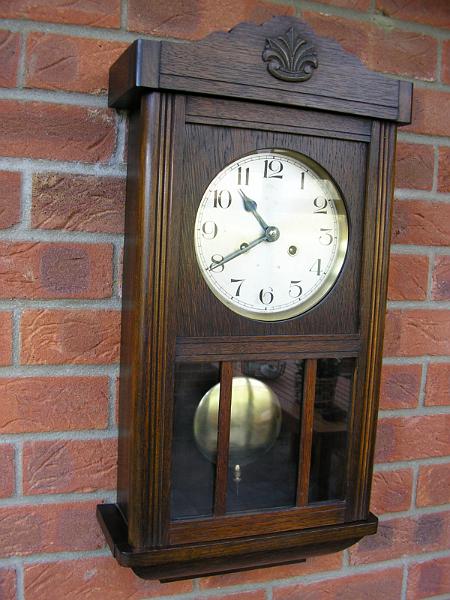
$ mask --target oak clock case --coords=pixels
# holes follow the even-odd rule
[[[297,19],[278,17],[261,26],[245,24],[195,43],[136,41],[110,69],[110,106],[130,110],[119,407],[119,458],[117,503],[98,506],[98,517],[114,557],[141,577],[169,580],[300,561],[314,555],[341,550],[376,531],[377,519],[369,511],[383,328],[396,126],[410,120],[411,85],[371,72],[332,41],[318,36]]]

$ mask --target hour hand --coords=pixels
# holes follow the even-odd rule
[[[238,190],[243,200],[245,210],[252,213],[259,223],[265,232],[269,226],[267,224],[257,211],[257,203],[253,200],[248,197],[242,190]]]

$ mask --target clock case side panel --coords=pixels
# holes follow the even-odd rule
[[[154,547],[164,543],[164,524],[169,518],[166,499],[168,485],[167,446],[170,433],[166,424],[171,422],[171,404],[164,399],[171,394],[171,371],[167,366],[173,359],[175,349],[172,319],[174,314],[169,299],[173,284],[169,274],[175,272],[171,267],[176,261],[177,244],[170,244],[171,206],[173,175],[179,168],[176,164],[178,153],[174,150],[182,147],[182,124],[184,120],[184,96],[154,92],[142,96],[140,109],[130,114],[124,264],[120,384],[119,395],[118,506],[128,526],[128,543],[134,548]]]
[[[361,287],[361,341],[362,351],[357,363],[355,397],[351,422],[352,442],[349,448],[349,455],[347,485],[347,496],[350,500],[347,511],[346,520],[350,521],[368,518],[375,448],[385,317],[393,199],[394,171],[397,126],[391,122],[374,121],[372,128],[372,139],[369,150],[364,231],[364,244],[362,260]]]

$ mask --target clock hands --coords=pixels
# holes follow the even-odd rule
[[[265,239],[269,242],[273,242],[277,240],[280,236],[280,232],[278,228],[274,226],[269,226],[259,214],[257,211],[257,203],[253,200],[248,197],[242,190],[238,190],[243,200],[245,210],[252,213],[259,223],[263,229],[265,233]]]
[[[264,230],[264,235],[247,244],[248,243],[243,243],[239,249],[229,254],[221,260],[216,262],[215,261],[205,270],[210,271],[221,266],[239,256],[247,252],[259,244],[264,241],[273,242],[279,238],[280,234],[279,229],[274,226],[269,226],[262,218],[257,211],[257,206],[256,202],[252,200],[241,190],[238,190],[243,200],[245,210],[252,213],[258,221]]]
[[[264,231],[267,231],[269,227],[262,217],[261,217],[257,211],[257,203],[253,200],[248,197],[242,190],[238,190],[243,200],[245,210],[252,213],[262,227]]]

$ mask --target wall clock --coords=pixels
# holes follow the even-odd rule
[[[313,555],[340,550],[376,531],[377,519],[368,510],[370,492],[386,288],[396,125],[410,122],[412,85],[373,73],[333,41],[318,37],[299,20],[281,17],[260,26],[245,24],[193,44],[137,40],[116,63],[110,72],[110,106],[130,110],[121,356],[118,495],[116,504],[98,506],[98,518],[115,558],[141,577],[165,580],[301,561]]]

